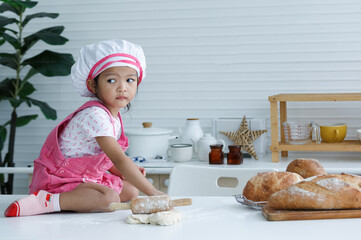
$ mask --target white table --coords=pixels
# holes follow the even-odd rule
[[[357,238],[361,219],[343,219],[296,221],[270,222],[265,219],[260,212],[243,206],[235,201],[234,197],[192,197],[194,205],[178,208],[183,214],[183,221],[173,226],[129,225],[125,221],[131,210],[126,210],[109,213],[91,213],[87,214],[73,213],[46,214],[37,216],[6,218],[2,215],[6,207],[20,196],[1,196],[0,198],[0,239],[8,240],[19,239],[48,239],[57,240],[84,239],[88,240],[95,239],[171,239],[221,240],[242,239],[293,239],[320,239],[337,240],[353,236]]]

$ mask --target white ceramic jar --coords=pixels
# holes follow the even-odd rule
[[[209,154],[211,150],[210,147],[210,145],[212,145],[220,143],[223,145],[223,152],[225,148],[225,142],[222,140],[217,140],[210,134],[204,134],[204,136],[200,138],[197,142],[194,142],[194,148],[199,160],[202,161],[209,161]]]
[[[185,143],[194,144],[194,142],[197,142],[203,135],[203,131],[200,125],[200,122],[198,118],[188,118],[186,122],[186,126],[184,130],[183,131],[181,127],[179,128],[180,136],[180,143]],[[193,145],[193,149],[195,152],[195,149]]]

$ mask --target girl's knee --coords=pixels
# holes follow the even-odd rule
[[[131,200],[138,197],[139,193],[139,190],[135,187],[133,185],[133,187],[129,189],[129,193],[128,195],[130,199]]]
[[[112,203],[118,203],[120,202],[120,198],[117,192],[113,190],[109,191],[108,191],[104,193],[103,203],[106,208]]]
[[[123,187],[122,191],[119,196],[121,201],[121,202],[130,201],[138,197],[139,193],[139,190],[135,187],[132,185],[129,184],[124,186]]]

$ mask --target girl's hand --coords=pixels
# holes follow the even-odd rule
[[[152,193],[147,196],[156,196],[163,195],[167,195],[167,194],[156,189],[153,191],[152,192]]]
[[[114,165],[108,170],[108,171],[115,175],[119,177],[123,180],[126,180],[122,174],[118,171]],[[144,167],[138,167],[141,173],[145,176],[146,176],[146,169],[145,171]]]

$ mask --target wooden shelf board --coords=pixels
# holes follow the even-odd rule
[[[361,101],[361,93],[318,93],[308,94],[304,93],[306,94],[281,94],[270,96],[269,97],[269,101]]]
[[[280,142],[278,147],[279,151],[361,151],[361,141],[357,140],[344,140],[343,142],[339,143],[323,143],[317,144],[314,142],[307,144],[299,145],[295,145],[282,143]]]

